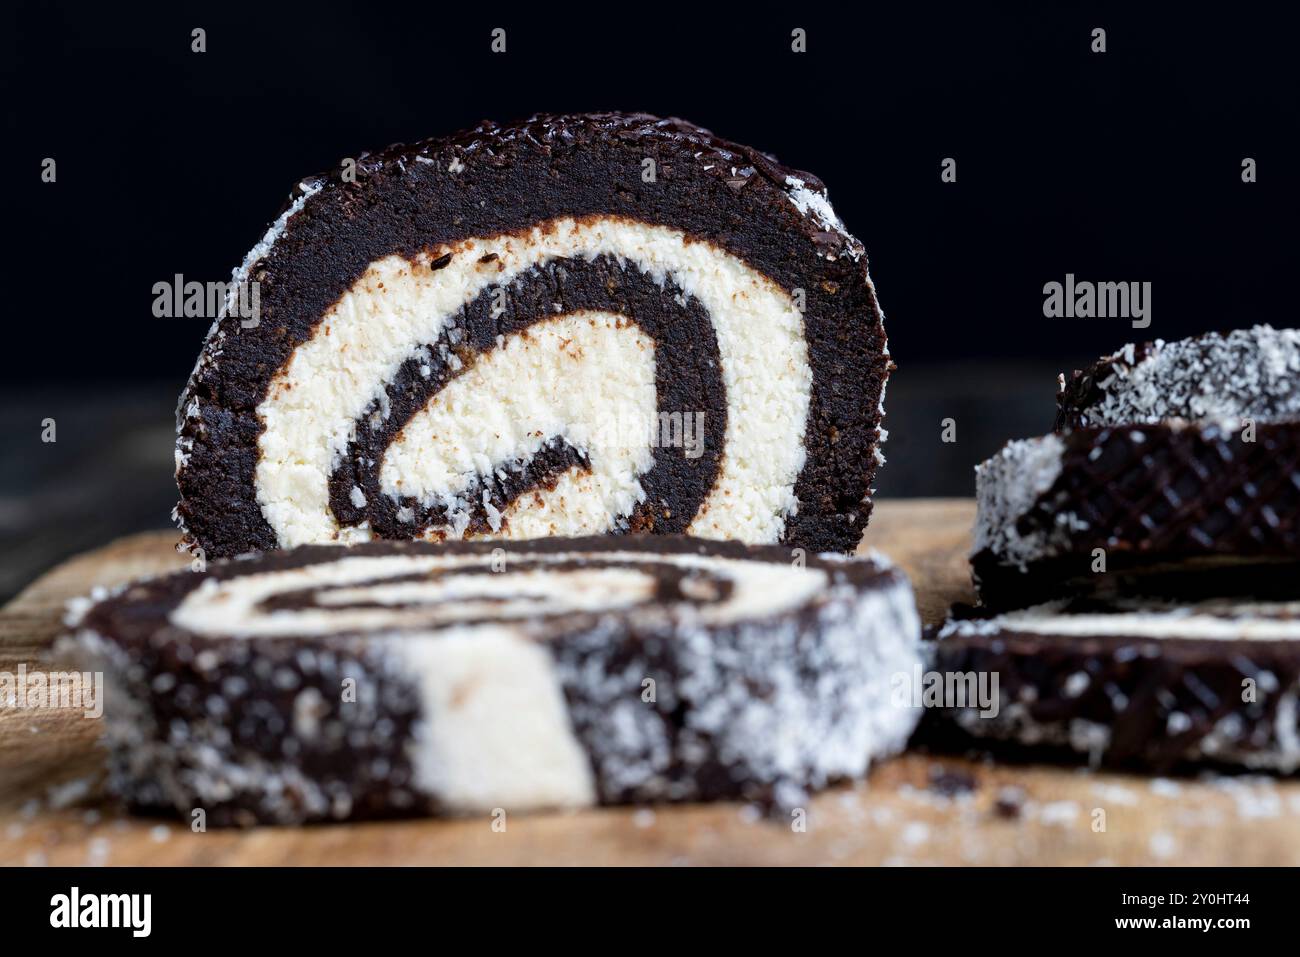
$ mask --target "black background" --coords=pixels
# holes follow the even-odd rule
[[[170,407],[197,355],[207,321],[152,317],[153,284],[181,272],[188,280],[225,280],[279,209],[293,183],[360,151],[541,111],[638,110],[684,117],[820,176],[845,223],[867,246],[899,372],[889,388],[890,460],[879,480],[884,494],[970,494],[970,466],[1007,439],[1048,429],[1056,373],[1136,338],[1173,337],[1264,322],[1295,326],[1297,78],[1292,19],[1249,4],[1145,10],[1084,4],[1052,9],[865,5],[545,4],[179,4],[150,7],[54,3],[9,6],[4,55],[7,140],[4,238],[8,269],[0,413],[0,536],[27,550],[49,531],[33,515],[76,527],[74,543],[56,535],[58,552],[128,528],[165,525],[170,499]],[[1153,282],[1151,328],[1137,332],[1124,319],[1046,320],[1042,286],[1070,272],[1084,280]],[[59,421],[57,448],[38,441],[43,417]],[[940,418],[957,418],[959,442],[939,444]],[[790,52],[791,28],[807,29],[808,53]],[[1093,27],[1107,29],[1107,53],[1089,52]],[[507,53],[490,52],[490,30],[507,29]],[[957,159],[957,183],[940,182],[942,158]],[[1241,182],[1241,160],[1258,160],[1258,183]],[[57,159],[57,183],[41,183],[41,160]],[[191,53],[192,28],[206,29],[207,53]]]
[[[12,262],[22,263],[9,314],[46,320],[15,323],[23,348],[8,351],[15,375],[34,378],[171,378],[180,386],[200,345],[206,322],[154,320],[151,285],[178,272],[201,281],[227,279],[300,178],[367,149],[456,131],[483,118],[514,120],[536,111],[637,110],[684,117],[822,177],[841,216],[867,246],[898,362],[990,356],[1074,357],[1109,351],[1131,336],[1123,321],[1045,321],[1042,285],[1071,271],[1081,278],[1153,281],[1154,334],[1166,338],[1294,315],[1296,87],[1294,32],[1254,6],[1137,15],[1120,7],[1015,14],[980,8],[953,14],[910,3],[907,17],[881,5],[751,5],[712,12],[703,4],[502,5],[468,4],[315,4],[284,8],[269,4],[162,7],[157,13],[57,4],[23,12],[17,38],[17,215],[31,227],[9,233]],[[49,349],[48,323],[77,339],[71,351]],[[808,30],[808,53],[790,52],[791,27]],[[489,52],[492,27],[507,28],[507,53]],[[40,183],[40,160],[58,160],[58,183]],[[1092,27],[1107,28],[1108,52],[1090,53]],[[1244,156],[1259,160],[1259,182],[1241,183]],[[939,181],[944,156],[958,160],[957,184]],[[207,30],[207,53],[191,53],[190,29]]]

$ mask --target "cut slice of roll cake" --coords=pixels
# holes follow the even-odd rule
[[[934,669],[944,674],[996,676],[993,700],[950,701],[927,714],[918,737],[927,743],[960,748],[983,745],[1027,757],[1067,750],[1082,753],[1095,763],[1157,772],[1200,765],[1294,773],[1300,764],[1300,602],[1251,602],[1216,600],[1186,604],[1141,600],[1103,602],[1075,599],[979,618],[948,621],[938,632],[932,647]]]
[[[314,546],[213,563],[202,573],[186,572],[139,582],[80,604],[58,649],[63,657],[107,674],[105,709],[114,788],[131,806],[189,814],[201,808],[210,824],[298,823],[410,814],[469,814],[639,802],[741,799],[786,806],[802,801],[808,789],[864,774],[872,761],[903,749],[920,711],[895,701],[890,682],[920,666],[920,624],[911,587],[902,572],[881,558],[810,557],[792,562],[791,549],[667,536],[604,536],[510,542],[375,542],[348,548]]]
[[[250,319],[232,308],[213,326],[178,409],[176,516],[188,544],[211,557],[312,543],[655,532],[850,551],[869,518],[890,357],[863,246],[846,232],[816,178],[680,120],[621,114],[536,116],[517,126],[482,125],[463,134],[364,155],[354,169],[302,180],[285,209],[235,274],[236,283],[257,283],[258,315]]]
[[[971,562],[982,601],[990,607],[1021,607],[1057,597],[1079,594],[1195,599],[1216,595],[1285,599],[1300,598],[1300,331],[1261,326],[1170,342],[1132,344],[1061,381],[1056,434],[1011,442],[976,469],[978,514]]]

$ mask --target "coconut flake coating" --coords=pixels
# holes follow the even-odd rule
[[[998,676],[997,699],[993,708],[955,701],[928,713],[919,733],[920,739],[945,746],[994,745],[1025,755],[1070,751],[1086,755],[1091,763],[1159,772],[1197,765],[1293,773],[1300,765],[1300,603],[1215,601],[1186,604],[1163,602],[1064,600],[999,615],[950,621],[937,631],[932,649],[934,669],[945,674],[973,673]]]
[[[1300,417],[1300,330],[1259,326],[1168,342],[1162,340],[1126,346],[1084,370],[1076,370],[1068,381],[1061,375],[1056,428],[1154,423],[1170,419],[1275,421]]]
[[[909,583],[883,558],[794,557],[789,550],[659,536],[537,540],[520,543],[376,543],[346,548],[312,546],[135,583],[82,609],[60,652],[107,674],[105,714],[113,759],[113,785],[133,806],[190,814],[201,807],[212,824],[294,823],[417,814],[484,814],[612,803],[744,799],[793,807],[812,789],[865,773],[872,761],[902,749],[919,713],[892,700],[890,678],[919,664],[920,625]]]

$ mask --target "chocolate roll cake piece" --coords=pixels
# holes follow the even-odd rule
[[[845,231],[818,179],[680,120],[638,115],[539,116],[517,126],[482,125],[458,136],[393,147],[299,184],[282,213],[235,274],[233,290],[257,283],[258,315],[250,320],[230,303],[210,333],[178,408],[177,518],[187,542],[210,558],[302,544],[398,539],[526,538],[618,532],[675,533],[851,552],[868,520],[890,357],[863,246]]]
[[[1084,370],[1076,370],[1068,381],[1061,375],[1056,430],[1092,426],[1115,426],[1156,423],[1171,419],[1276,421],[1300,418],[1300,329],[1275,329],[1265,325],[1225,333],[1215,333],[1173,342],[1158,341],[1128,345]]]
[[[933,670],[944,676],[978,675],[995,693],[982,702],[969,693],[927,713],[917,739],[939,747],[987,745],[999,751],[1033,757],[1066,752],[1085,753],[1094,764],[1162,771],[1200,764],[1292,773],[1300,764],[1300,603],[1237,604],[1219,601],[1180,606],[1129,602],[1107,607],[1076,600],[1045,605],[982,619],[949,621],[938,633],[933,649]]]
[[[971,568],[983,604],[1000,609],[1029,606],[1050,598],[1079,594],[1197,598],[1231,595],[1284,599],[1297,598],[1300,562],[1300,422],[1263,423],[1244,428],[1235,422],[1194,424],[1176,421],[1167,424],[1081,429],[1012,443],[977,468],[977,515]]]
[[[810,789],[864,774],[872,760],[902,749],[919,714],[891,699],[890,680],[920,663],[920,624],[908,579],[883,558],[806,557],[789,549],[665,536],[601,537],[508,542],[375,542],[348,548],[313,546],[211,564],[208,571],[140,581],[75,611],[60,654],[107,675],[105,709],[114,788],[137,808],[168,809],[187,815],[201,807],[212,824],[296,823],[396,815],[510,812],[611,803],[742,799],[792,806]]]

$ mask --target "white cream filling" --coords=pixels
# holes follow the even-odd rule
[[[370,538],[369,528],[340,528],[328,506],[328,477],[349,440],[353,424],[381,394],[403,361],[423,345],[438,342],[459,309],[491,286],[506,287],[522,273],[557,258],[611,256],[630,261],[661,282],[670,279],[702,304],[711,316],[720,356],[729,418],[718,479],[688,530],[693,535],[756,542],[776,542],[798,504],[792,489],[805,461],[804,438],[812,384],[802,316],[785,290],[737,258],[706,242],[693,241],[677,230],[614,218],[581,222],[565,218],[524,235],[475,238],[412,263],[395,256],[375,262],[319,323],[315,332],[274,376],[258,412],[263,424],[254,484],[263,513],[283,547],[331,540],[358,541]],[[609,466],[603,482],[571,482],[545,499],[545,517],[533,524],[513,515],[505,532],[510,535],[549,533],[574,534],[611,528],[635,505],[630,490],[639,487],[632,457],[621,458],[598,443],[586,451]],[[460,452],[484,454],[492,467],[505,467],[520,446],[488,436],[480,446],[413,448],[385,463],[384,482],[430,495],[454,495],[455,488],[427,483],[465,473],[458,465]],[[593,409],[565,396],[573,389],[597,389],[590,372],[608,368],[610,351],[619,352],[612,338],[578,375],[527,388],[551,391],[543,414]],[[511,421],[498,388],[474,397],[475,417],[489,421]],[[435,271],[427,263],[451,251],[452,262]],[[507,455],[507,460],[491,461],[490,453]]]
[[[1002,630],[1065,637],[1116,635],[1158,639],[1212,640],[1300,640],[1300,602],[1270,603],[1256,602],[1236,603],[1216,601],[1185,606],[1104,613],[1059,614],[1060,603],[1051,603],[1001,615],[991,619],[953,623],[944,629],[941,637],[992,632]]]
[[[593,774],[587,755],[574,734],[549,650],[503,628],[480,628],[437,635],[394,639],[389,645],[417,678],[423,711],[410,750],[416,785],[455,812],[490,811],[499,807],[510,813],[540,808],[586,806],[597,802]]]
[[[501,558],[491,555],[355,556],[342,551],[339,560],[287,570],[243,575],[223,581],[210,578],[187,596],[170,615],[172,624],[200,634],[268,637],[348,631],[368,632],[402,662],[403,673],[413,676],[420,698],[420,718],[410,750],[417,788],[457,812],[584,806],[596,803],[593,773],[587,754],[574,734],[554,660],[544,639],[547,627],[567,627],[544,621],[542,616],[604,611],[647,619],[657,615],[708,624],[765,616],[814,601],[830,584],[823,569],[694,555],[511,553],[500,572],[487,571]],[[661,564],[720,575],[734,583],[731,598],[713,604],[635,607],[654,596],[653,566]],[[258,605],[269,597],[303,588],[316,588],[317,607],[264,612]],[[647,569],[617,565],[509,570],[514,562],[557,564],[591,559],[648,565]],[[705,599],[715,591],[709,578],[685,579],[682,590]],[[359,602],[376,603],[378,608],[344,607]],[[407,578],[422,571],[431,577],[410,582]],[[854,761],[866,761],[866,749],[853,754]]]
[[[525,463],[551,437],[563,437],[573,446],[588,451],[590,473],[568,474],[554,490],[538,489],[500,515],[488,514],[494,532],[505,531],[504,537],[531,538],[560,534],[600,534],[608,529],[611,516],[626,516],[644,496],[638,477],[650,468],[654,454],[646,438],[657,419],[654,344],[635,324],[613,314],[583,311],[541,321],[488,354],[431,399],[386,450],[380,472],[381,489],[392,497],[409,496],[450,510],[454,535],[459,538],[479,502],[467,500],[463,493],[479,477],[489,475],[504,463]]]
[[[590,612],[620,609],[648,599],[653,594],[653,582],[641,570],[609,567],[558,571],[542,570],[497,574],[448,575],[431,588],[427,580],[337,588],[319,593],[319,605],[340,606],[362,602],[396,606],[423,606],[411,616],[424,626],[471,622],[484,618],[527,618],[542,614]]]
[[[520,632],[540,634],[539,616],[616,610],[633,606],[651,594],[655,584],[650,574],[624,565],[508,571],[512,562],[554,563],[597,560],[648,565],[663,564],[715,574],[732,580],[733,592],[726,602],[682,606],[659,613],[686,615],[710,624],[767,616],[812,601],[829,582],[825,571],[772,563],[693,555],[651,555],[635,552],[613,552],[596,555],[565,553],[509,553],[503,572],[457,574],[458,569],[492,567],[493,555],[345,556],[335,561],[286,570],[243,575],[222,581],[212,577],[188,594],[170,614],[172,624],[198,634],[261,637],[349,632],[423,631],[469,625],[476,613],[518,618]],[[258,606],[273,595],[306,588],[320,589],[317,606],[266,612]],[[386,580],[426,572],[432,577],[416,582]],[[334,607],[362,601],[378,603],[378,608]],[[636,612],[646,617],[657,612],[652,607]],[[485,622],[482,628],[499,628],[499,623]]]

